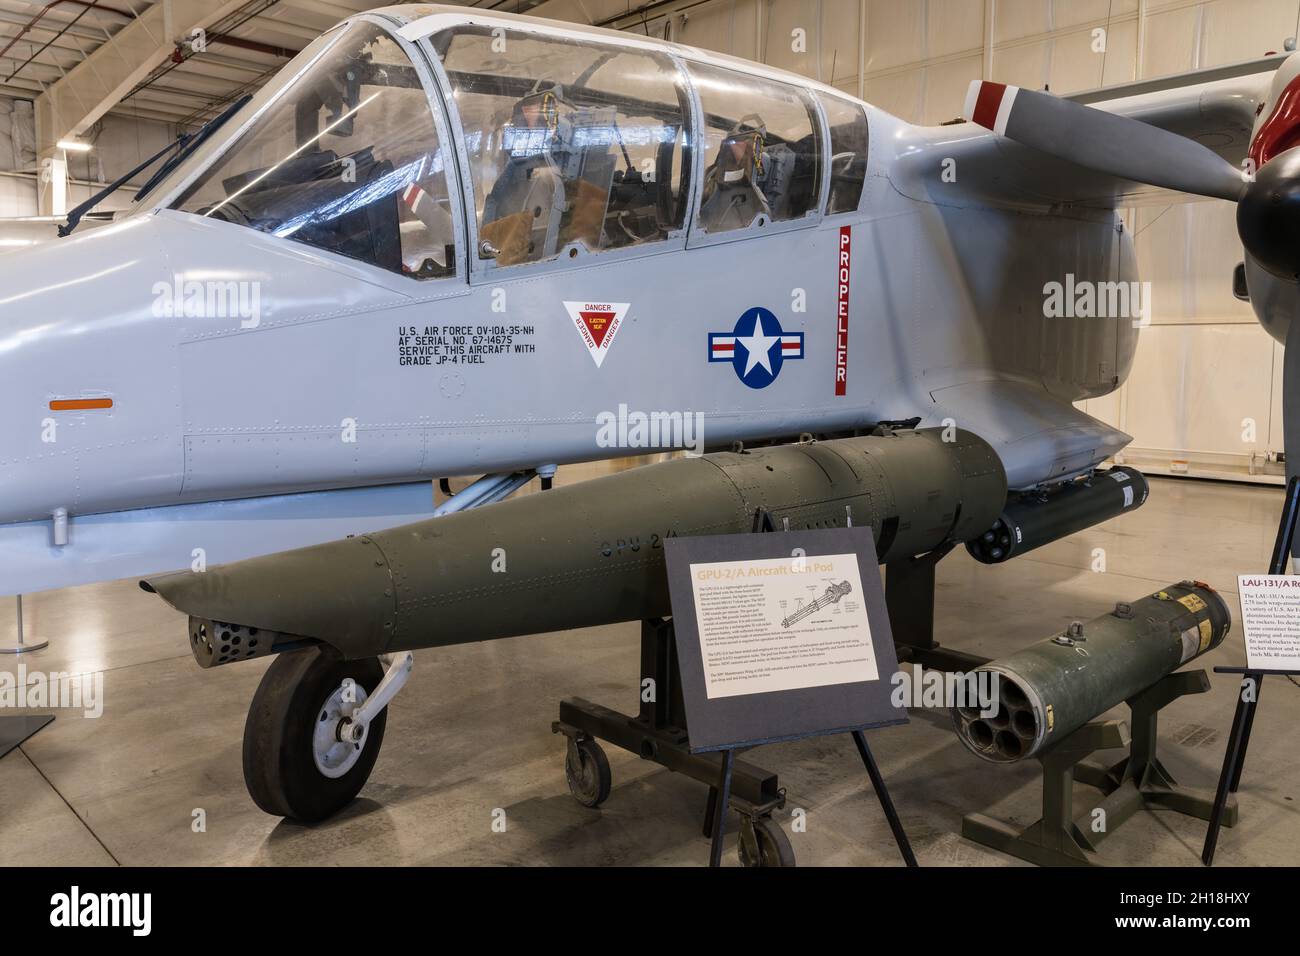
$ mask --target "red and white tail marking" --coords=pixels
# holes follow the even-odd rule
[[[968,90],[963,112],[965,118],[1000,135],[1005,135],[1007,123],[1020,87],[988,81],[973,81]]]
[[[403,192],[403,200],[411,211],[418,215],[421,202],[427,198],[427,193],[416,184],[412,184]]]

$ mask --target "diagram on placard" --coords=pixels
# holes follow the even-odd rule
[[[822,595],[813,601],[782,620],[782,626],[787,628],[823,608],[836,603],[853,591],[851,584],[846,580],[836,584],[830,585]]]

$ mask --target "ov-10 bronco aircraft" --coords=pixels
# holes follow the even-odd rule
[[[0,588],[17,593],[191,566],[199,552],[216,563],[400,524],[430,514],[430,477],[487,475],[458,506],[491,500],[552,466],[630,453],[598,426],[602,415],[659,415],[663,433],[640,442],[644,450],[850,433],[884,420],[952,421],[994,444],[1013,489],[1039,488],[1087,473],[1130,439],[1070,404],[1114,390],[1129,371],[1138,334],[1132,316],[1046,316],[1043,286],[1065,280],[1112,289],[1136,279],[1132,240],[1114,209],[1148,184],[1233,197],[1283,190],[1286,203],[1256,203],[1245,273],[1262,322],[1283,341],[1296,300],[1293,207],[1296,61],[1265,60],[1223,78],[1177,77],[1155,92],[1121,90],[1097,107],[985,83],[972,93],[973,124],[917,127],[807,78],[712,53],[617,32],[457,8],[408,4],[357,15],[318,38],[259,92],[186,143],[115,223],[0,258]],[[1245,184],[1234,167],[1250,151],[1260,163],[1260,184]],[[703,434],[681,436],[672,425],[697,421]]]
[[[319,819],[356,794],[374,762],[386,705],[410,668],[409,655],[379,668],[376,656],[436,644],[620,618],[649,583],[622,560],[623,586],[594,590],[578,622],[539,588],[530,613],[478,598],[449,635],[442,594],[458,560],[467,596],[480,596],[465,554],[413,561],[410,547],[470,541],[469,515],[438,516],[405,534],[383,531],[429,516],[431,478],[484,475],[438,510],[459,511],[494,501],[558,465],[688,445],[695,450],[882,432],[871,442],[723,457],[674,475],[700,496],[828,482],[847,497],[810,502],[801,519],[824,526],[895,507],[876,533],[881,556],[965,541],[978,558],[993,562],[1140,505],[1146,486],[1126,468],[1092,482],[1096,468],[1130,439],[1071,404],[1115,390],[1129,372],[1142,318],[1123,308],[1053,311],[1044,290],[1064,282],[1113,303],[1136,277],[1132,240],[1115,207],[1172,190],[1236,200],[1246,256],[1238,283],[1271,335],[1288,342],[1299,297],[1300,59],[1290,57],[1107,91],[1088,104],[984,81],[971,86],[966,123],[920,128],[800,75],[634,35],[459,8],[407,5],[356,15],[314,41],[268,85],[180,147],[118,222],[0,259],[0,582],[12,593],[136,574],[191,618],[192,649],[208,666],[298,646],[267,671],[245,733],[245,773],[258,804],[275,813]],[[566,544],[582,562],[626,557],[579,540],[590,529],[553,521],[512,559],[546,566],[545,544]],[[648,475],[634,483],[655,514],[691,510]],[[1287,350],[1287,449],[1296,444],[1296,346]],[[586,518],[618,520],[618,495],[603,490],[586,505]],[[501,528],[519,500],[473,512]],[[342,674],[365,688],[366,702],[344,700]],[[364,574],[332,562],[336,537]],[[153,577],[200,561],[229,568]],[[296,558],[253,556],[312,544]]]

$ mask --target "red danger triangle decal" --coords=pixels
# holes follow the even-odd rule
[[[614,311],[596,311],[580,311],[579,315],[591,334],[598,348],[602,345],[611,324],[615,316]]]
[[[597,367],[601,366],[630,307],[630,303],[575,302],[565,300],[564,305]]]

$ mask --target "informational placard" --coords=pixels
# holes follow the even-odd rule
[[[1300,672],[1300,575],[1239,575],[1239,595],[1248,668],[1260,670],[1288,670]]]
[[[889,697],[897,665],[871,529],[865,528],[672,538],[665,540],[669,585],[691,749],[695,752],[730,748],[906,722],[906,711],[894,707]]]
[[[707,698],[715,698],[876,680],[878,675],[856,554],[803,556],[690,564],[690,569]]]

